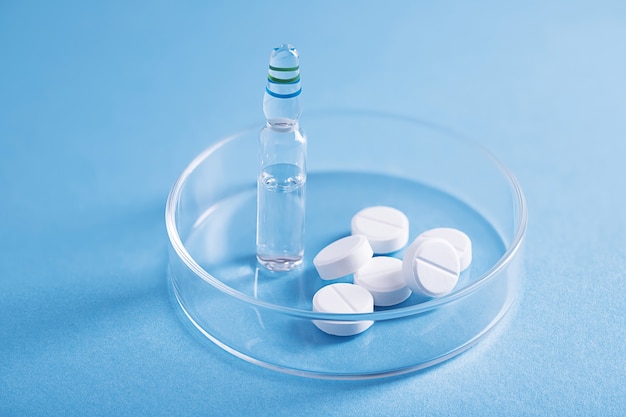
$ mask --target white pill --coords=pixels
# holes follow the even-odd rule
[[[456,249],[446,240],[438,238],[422,239],[417,238],[407,249],[403,261],[403,271],[406,284],[416,293],[431,297],[437,297],[449,293],[457,284],[460,272],[460,262]]]
[[[472,259],[472,244],[470,238],[463,232],[457,229],[444,227],[440,228],[435,228],[422,233],[418,237],[418,239],[433,238],[439,238],[449,241],[456,250],[458,254],[460,262],[460,267],[461,271],[465,270],[471,263]]]
[[[316,292],[313,298],[313,311],[319,312],[343,314],[366,313],[373,312],[374,301],[372,296],[365,288],[355,285],[347,283],[337,283],[325,286]],[[356,321],[345,321],[313,320],[314,324],[321,330],[329,334],[339,336],[349,336],[358,334],[368,329],[374,322],[370,320]]]
[[[359,235],[352,235],[340,239],[330,244],[324,248],[317,254],[313,260],[314,265],[322,279],[329,280],[345,276],[353,273],[363,266],[370,260],[373,255],[373,251],[366,237]]]
[[[409,297],[411,293],[405,282],[403,274],[403,264],[401,259],[385,256],[373,257],[363,268],[362,266],[354,275],[354,283],[368,290],[372,295],[374,299],[374,305],[381,306],[389,306],[401,303]]]
[[[409,237],[409,221],[406,215],[401,211],[391,207],[385,206],[373,206],[361,210],[353,216],[351,223],[351,230],[353,235],[362,235],[366,236],[375,254],[387,254],[398,250],[404,247],[408,241]]]

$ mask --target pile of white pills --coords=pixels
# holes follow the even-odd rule
[[[451,228],[436,228],[423,232],[409,245],[402,259],[386,256],[405,247],[409,239],[409,221],[406,215],[397,209],[386,206],[374,206],[363,209],[354,215],[351,224],[351,234],[328,245],[315,256],[313,263],[320,277],[326,281],[353,275],[353,284],[343,282],[326,285],[316,292],[313,298],[313,311],[331,313],[346,314],[374,312],[374,306],[393,306],[406,300],[412,292],[425,297],[439,297],[451,292],[458,282],[460,273],[470,265],[472,258],[472,247],[470,238],[461,231]],[[331,335],[350,336],[363,332],[372,325],[373,321],[329,321],[315,320],[314,324],[321,330]]]

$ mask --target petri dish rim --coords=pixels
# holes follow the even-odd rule
[[[442,297],[436,298],[414,305],[368,313],[348,314],[323,313],[283,306],[254,298],[232,288],[203,269],[188,252],[179,235],[176,224],[177,210],[184,185],[196,168],[209,156],[225,145],[243,135],[260,130],[262,124],[256,124],[225,137],[207,148],[194,158],[181,173],[170,190],[166,204],[165,217],[167,234],[172,247],[182,262],[197,276],[223,293],[254,306],[300,318],[309,319],[340,320],[386,320],[422,314],[471,295],[485,285],[511,262],[523,243],[527,226],[527,209],[525,197],[520,184],[510,170],[489,151],[474,140],[442,126],[411,117],[378,112],[351,110],[326,110],[310,114],[314,117],[322,117],[330,115],[339,117],[346,116],[374,117],[416,124],[422,127],[444,133],[448,139],[467,144],[484,155],[506,178],[514,199],[517,217],[514,222],[517,226],[511,242],[496,263],[469,285]]]

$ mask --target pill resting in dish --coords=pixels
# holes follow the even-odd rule
[[[405,247],[409,239],[409,221],[406,215],[396,208],[385,206],[366,207],[354,215],[351,224],[351,235],[337,240],[324,247],[313,259],[313,264],[322,280],[332,280],[352,275],[353,283],[335,283],[324,286],[315,293],[313,300],[313,311],[341,314],[366,313],[373,311],[374,306],[387,307],[402,303],[413,293],[422,297],[441,297],[451,292],[458,282],[460,273],[470,265],[472,258],[472,247],[470,238],[462,231],[447,227],[436,228],[425,231],[416,237],[408,247],[401,259],[393,256],[373,256],[382,254],[389,255]],[[317,320],[313,323],[321,330],[331,335],[342,336],[356,335],[368,329],[374,323],[370,321],[327,321]]]

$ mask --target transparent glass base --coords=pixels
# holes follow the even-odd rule
[[[408,119],[374,114],[331,112],[301,121],[309,137],[309,170],[307,186],[305,255],[299,267],[283,272],[274,272],[259,265],[255,252],[256,206],[256,140],[261,127],[228,137],[198,156],[181,175],[167,200],[166,223],[171,244],[169,274],[176,297],[187,318],[205,337],[232,354],[257,365],[297,375],[336,379],[355,379],[388,376],[425,368],[454,356],[475,344],[502,318],[517,296],[521,278],[522,249],[526,226],[526,207],[522,191],[512,174],[482,148],[447,131]],[[376,308],[373,313],[347,315],[312,312],[312,295],[329,281],[320,280],[311,260],[327,244],[350,233],[350,218],[359,210],[370,205],[390,205],[403,211],[410,219],[410,240],[429,228],[446,226],[461,229],[473,240],[473,260],[452,293],[436,300],[412,296],[397,306]],[[373,325],[360,335],[342,337],[327,335],[314,325],[318,322],[373,321]],[[391,256],[402,257],[404,249]],[[338,281],[350,282],[351,276]]]
[[[265,258],[261,256],[257,255],[257,259],[260,265],[267,269],[271,271],[275,271],[284,272],[299,268],[303,265],[303,258],[298,258],[294,259],[290,258]]]

